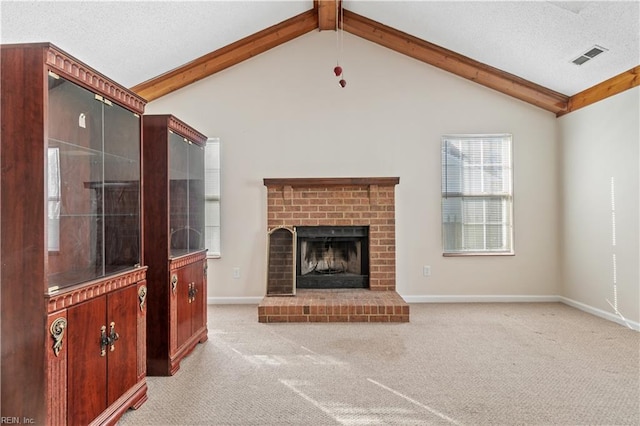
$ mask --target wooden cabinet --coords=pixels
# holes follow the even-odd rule
[[[177,268],[171,271],[172,281],[174,276],[177,278],[176,291],[176,303],[177,341],[176,348],[184,347],[194,335],[199,335],[206,326],[206,307],[204,295],[206,294],[205,282],[206,266],[206,259],[197,259],[201,256],[196,256],[192,259],[185,260],[186,265],[180,267],[178,262],[173,262]]]
[[[204,237],[204,146],[206,137],[174,116],[168,115],[144,115],[143,119],[144,205],[144,223],[145,229],[154,231],[145,233],[145,260],[149,268],[148,278],[149,298],[147,345],[147,375],[172,375],[178,370],[181,359],[192,351],[197,344],[207,340],[206,291],[206,253]]]
[[[67,389],[69,401],[82,401],[82,404],[69,403],[67,419],[68,424],[87,424],[96,419],[119,399],[135,386],[138,381],[137,355],[138,339],[138,318],[140,307],[139,293],[144,283],[139,285],[128,286],[69,308],[67,313],[68,329],[68,364],[73,367],[68,372]],[[75,324],[82,324],[82,327],[74,329]],[[139,331],[144,334],[144,328]]]
[[[1,245],[0,261],[2,358],[1,385],[1,416],[39,424],[114,424],[122,413],[130,407],[136,408],[146,400],[146,269],[143,265],[141,206],[141,117],[146,101],[49,43],[1,45],[1,119],[2,129],[0,233]],[[103,356],[100,345],[103,326],[107,333],[104,342],[114,342]]]

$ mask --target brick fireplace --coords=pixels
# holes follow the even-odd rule
[[[276,249],[269,253],[269,274],[274,273],[274,268],[291,272],[287,277],[295,276],[296,246],[296,229],[304,229],[307,234],[316,227],[329,229],[333,232],[350,232],[340,230],[336,231],[337,227],[364,229],[368,238],[365,258],[367,282],[366,288],[292,288],[288,295],[274,293],[268,290],[258,309],[259,322],[409,322],[409,307],[396,292],[395,239],[395,186],[400,182],[398,177],[374,177],[369,178],[286,178],[264,179],[264,183],[267,188],[267,224],[270,234],[278,243]],[[296,277],[290,280],[290,286],[296,286]],[[277,286],[280,292],[283,280],[279,278]]]

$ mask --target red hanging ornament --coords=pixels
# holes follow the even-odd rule
[[[336,65],[333,70],[336,77],[340,78],[339,83],[340,87],[344,88],[346,85],[346,81],[343,75],[343,68],[339,64],[342,51],[343,25],[338,25],[341,23],[343,24],[343,13],[341,1],[337,1],[336,4],[336,45],[338,56],[336,63]]]

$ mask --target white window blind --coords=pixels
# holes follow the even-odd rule
[[[513,254],[513,229],[512,152],[512,136],[507,134],[495,135],[454,135],[444,136],[442,140],[442,221],[443,254]]]
[[[218,257],[221,255],[220,241],[220,142],[219,138],[208,138],[205,148],[205,231],[206,245],[209,256]]]

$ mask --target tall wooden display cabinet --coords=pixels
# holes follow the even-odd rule
[[[1,45],[1,167],[0,208],[1,362],[1,414],[3,422],[60,425],[115,424],[125,410],[139,407],[147,398],[145,346],[146,340],[146,269],[143,265],[141,206],[141,118],[145,105],[144,100],[50,43]]]
[[[205,201],[204,196],[204,148],[207,137],[172,115],[143,115],[143,152],[145,204],[145,259],[149,267],[148,278],[149,294],[148,298],[147,375],[173,375],[179,368],[180,361],[199,344],[207,340],[207,285],[206,281],[207,269],[204,230]]]

